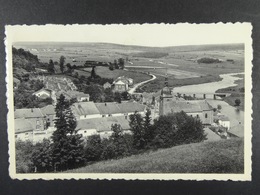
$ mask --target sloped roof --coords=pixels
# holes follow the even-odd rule
[[[96,129],[98,132],[107,131],[111,131],[111,125],[114,124],[120,124],[123,130],[128,130],[130,129],[129,122],[124,116],[119,116],[121,117],[109,117],[90,119],[78,120],[77,122],[77,126],[76,130],[92,129]]]
[[[206,135],[207,140],[204,141],[214,141],[221,140],[221,137],[208,128],[204,128],[204,131]]]
[[[27,120],[23,118],[18,118],[20,119],[15,119],[14,122],[15,129],[15,133],[20,133],[24,132],[33,131],[33,128],[31,123]]]
[[[145,110],[145,105],[139,104],[141,103],[133,102],[122,102],[121,104],[117,104],[119,108],[121,113],[123,113],[136,112],[134,111],[140,112]]]
[[[230,120],[227,116],[223,115],[218,115],[214,117],[217,119],[223,121],[230,121]]]
[[[124,102],[120,103],[112,102],[108,102],[104,103],[95,103],[95,104],[98,109],[101,115],[102,114],[110,114],[123,113],[127,113],[136,112],[134,111],[140,112],[145,110],[145,106],[136,102]]]
[[[124,85],[128,83],[126,82],[124,82],[121,80],[117,81],[113,84]]]
[[[101,114],[110,114],[121,113],[121,111],[117,104],[113,102],[109,103],[109,102],[105,103],[95,103],[96,106],[100,113]]]
[[[41,108],[42,113],[45,115],[55,115],[56,114],[55,111],[55,107],[52,105],[48,105],[46,106]]]
[[[203,111],[212,110],[212,108],[208,103],[206,100],[191,100],[189,101],[166,101],[164,104],[164,113],[174,113],[183,111],[187,113],[201,112]]]
[[[16,109],[14,112],[14,117],[15,119],[20,118],[36,118],[43,117],[43,115],[40,109],[38,108],[26,108],[24,109]]]
[[[227,131],[230,133],[237,136],[238,137],[244,137],[244,125],[240,124],[237,125],[232,127]]]
[[[47,92],[47,93],[51,94],[51,90],[49,89],[43,88],[33,93],[33,95],[43,91]]]
[[[94,102],[80,102],[78,103],[74,103],[71,108],[73,112],[76,115],[74,116],[85,115],[100,114],[100,113],[96,106]]]

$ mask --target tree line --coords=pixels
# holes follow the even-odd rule
[[[161,116],[152,122],[151,115],[151,111],[147,110],[144,117],[137,113],[130,115],[129,123],[131,134],[125,134],[120,124],[113,124],[111,127],[112,135],[108,138],[101,139],[100,135],[93,135],[84,140],[81,134],[78,134],[76,129],[77,123],[70,108],[71,102],[62,95],[58,98],[55,110],[56,114],[55,125],[56,129],[53,134],[50,140],[45,140],[34,145],[31,142],[16,141],[16,158],[17,172],[52,172],[63,171],[84,166],[88,164],[102,160],[121,158],[127,156],[161,148],[166,148],[178,145],[200,142],[206,139],[201,121],[188,115],[183,112]]]

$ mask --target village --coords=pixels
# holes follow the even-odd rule
[[[129,123],[129,116],[135,113],[139,113],[144,116],[148,108],[151,112],[152,121],[160,116],[183,111],[188,115],[202,121],[205,133],[207,136],[207,141],[211,141],[225,139],[229,139],[233,137],[243,137],[243,132],[237,133],[237,126],[234,132],[230,127],[230,119],[225,115],[221,113],[221,106],[215,108],[210,105],[205,94],[200,98],[196,98],[194,93],[193,97],[182,94],[173,94],[173,88],[168,87],[168,81],[166,76],[165,79],[164,87],[156,93],[149,93],[145,92],[141,93],[134,92],[136,88],[147,82],[135,83],[134,79],[123,76],[120,76],[112,83],[107,82],[103,84],[103,89],[110,89],[114,92],[129,92],[130,99],[118,102],[98,102],[90,101],[90,95],[79,91],[70,78],[51,75],[41,75],[34,76],[33,79],[43,81],[44,87],[32,94],[39,99],[51,98],[53,104],[42,107],[26,108],[15,109],[14,115],[15,123],[15,139],[24,141],[28,140],[34,143],[40,142],[44,139],[50,139],[55,129],[55,106],[58,98],[62,93],[68,101],[73,98],[74,102],[71,107],[73,113],[77,121],[77,125],[76,129],[78,134],[82,134],[83,139],[93,135],[100,135],[101,138],[107,138],[112,135],[111,125],[116,124],[120,124],[124,133],[131,133]],[[217,97],[221,99],[220,94],[214,94],[213,101]],[[242,131],[243,126],[240,127]]]

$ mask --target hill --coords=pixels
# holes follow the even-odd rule
[[[102,161],[85,167],[68,171],[66,172],[79,173],[243,173],[244,169],[244,143],[242,139],[233,139],[231,140],[222,140],[214,142],[207,142],[178,146],[167,149],[163,149],[153,152],[132,156],[117,160]]]

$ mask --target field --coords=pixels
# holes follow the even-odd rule
[[[107,68],[109,67],[99,66],[97,67],[96,68],[96,74],[102,77],[103,78],[113,78],[114,80],[120,76],[124,76],[135,79],[134,80],[134,83],[138,83],[149,79],[151,78],[150,76],[146,74],[141,72],[131,71],[127,71],[119,69],[116,69],[112,71]],[[84,75],[85,77],[89,77],[91,73],[91,68],[84,68],[84,70],[75,70],[76,73],[77,71],[79,75]]]
[[[114,78],[126,74],[137,82],[145,80],[149,77],[141,73],[148,72],[157,76],[156,80],[157,84],[149,83],[145,86],[148,91],[158,91],[161,85],[164,81],[166,75],[169,79],[169,85],[173,87],[181,85],[197,84],[221,80],[218,75],[228,73],[237,73],[244,72],[244,48],[243,44],[212,45],[190,46],[166,47],[152,47],[132,46],[102,43],[16,43],[15,45],[16,49],[21,47],[37,55],[42,62],[48,62],[50,58],[58,62],[61,55],[66,56],[66,63],[70,63],[73,65],[84,65],[86,60],[91,60],[105,62],[114,62],[115,59],[122,58],[127,59],[125,65],[126,69],[131,71],[140,72],[135,74],[131,72],[126,73],[126,71],[118,70],[111,72],[107,71],[102,68],[97,68],[97,72],[101,77]],[[202,58],[211,58],[218,59],[222,63],[198,63],[197,60]],[[79,74],[88,76],[90,74],[79,70]]]
[[[178,146],[167,149],[162,149],[157,151],[129,157],[117,160],[102,161],[82,168],[66,171],[70,173],[244,173],[244,150],[244,143],[242,139],[232,139],[230,140],[222,140],[214,142],[208,142]]]

